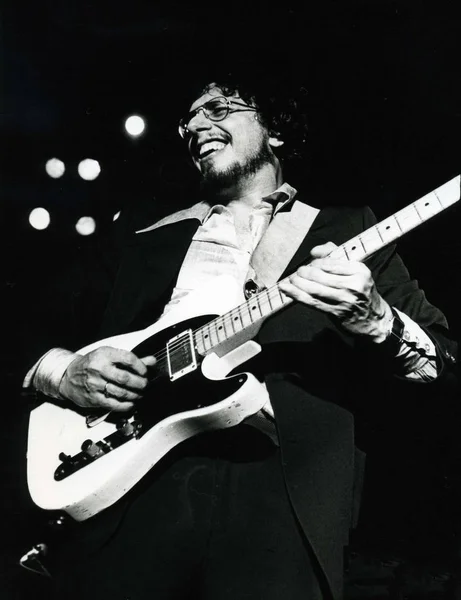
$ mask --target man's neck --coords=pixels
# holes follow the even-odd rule
[[[262,198],[274,192],[283,182],[281,170],[271,165],[266,165],[256,173],[248,176],[234,183],[230,186],[214,191],[213,198],[213,202],[227,205],[229,208],[239,210],[252,209],[255,205],[259,204]]]

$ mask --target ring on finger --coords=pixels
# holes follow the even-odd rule
[[[106,382],[104,388],[103,393],[106,398],[109,398],[110,396],[109,392],[108,391],[107,387],[109,383],[110,382]]]

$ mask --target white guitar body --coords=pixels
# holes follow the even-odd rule
[[[29,490],[33,501],[40,507],[47,510],[64,510],[76,520],[83,521],[98,513],[118,500],[140,480],[157,462],[179,443],[202,432],[231,427],[241,423],[245,418],[258,412],[268,401],[267,390],[253,375],[246,373],[226,377],[228,373],[260,351],[260,346],[253,341],[245,341],[219,358],[216,353],[207,354],[198,368],[204,378],[215,381],[236,380],[244,382],[229,396],[213,404],[173,414],[156,423],[140,437],[132,437],[120,445],[61,480],[56,480],[54,474],[61,463],[60,452],[73,457],[81,452],[82,443],[89,438],[95,442],[105,439],[117,430],[117,425],[104,418],[91,428],[87,424],[86,417],[70,407],[64,407],[47,401],[31,412],[29,428],[27,473]],[[143,330],[105,339],[81,349],[78,353],[85,354],[101,346],[110,346],[131,350],[146,340],[192,315],[209,315],[212,304],[216,315],[217,298],[203,289],[201,294],[192,294],[188,297],[187,308],[169,313],[155,324]],[[218,287],[221,296],[226,302],[235,297],[235,283],[223,278]],[[167,402],[168,398],[162,397],[159,402]]]

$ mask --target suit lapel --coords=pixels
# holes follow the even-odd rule
[[[358,233],[358,228],[362,220],[362,213],[358,211],[353,212],[351,208],[347,214],[348,220],[344,220],[342,216],[342,207],[329,207],[321,210],[313,222],[307,235],[292,258],[292,259],[283,273],[282,278],[287,276],[293,272],[302,265],[310,261],[310,253],[313,247],[330,242],[340,245]]]
[[[275,214],[265,233],[256,248],[251,259],[250,265],[254,272],[257,284],[261,287],[269,287],[276,282],[289,264],[316,218],[319,210],[299,201],[295,201],[288,210],[281,210]]]
[[[198,219],[188,219],[143,233],[134,234],[122,256],[115,283],[99,335],[103,337],[117,333],[127,332],[152,323],[168,300],[191,240],[199,224]]]

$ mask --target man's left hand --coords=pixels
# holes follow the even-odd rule
[[[330,242],[314,247],[311,252],[312,260],[308,265],[300,267],[294,274],[279,284],[280,289],[289,297],[336,317],[344,329],[353,334],[366,337],[376,343],[382,342],[388,336],[393,316],[389,305],[378,292],[370,271],[366,265],[360,262],[329,258],[328,255],[338,247]]]

